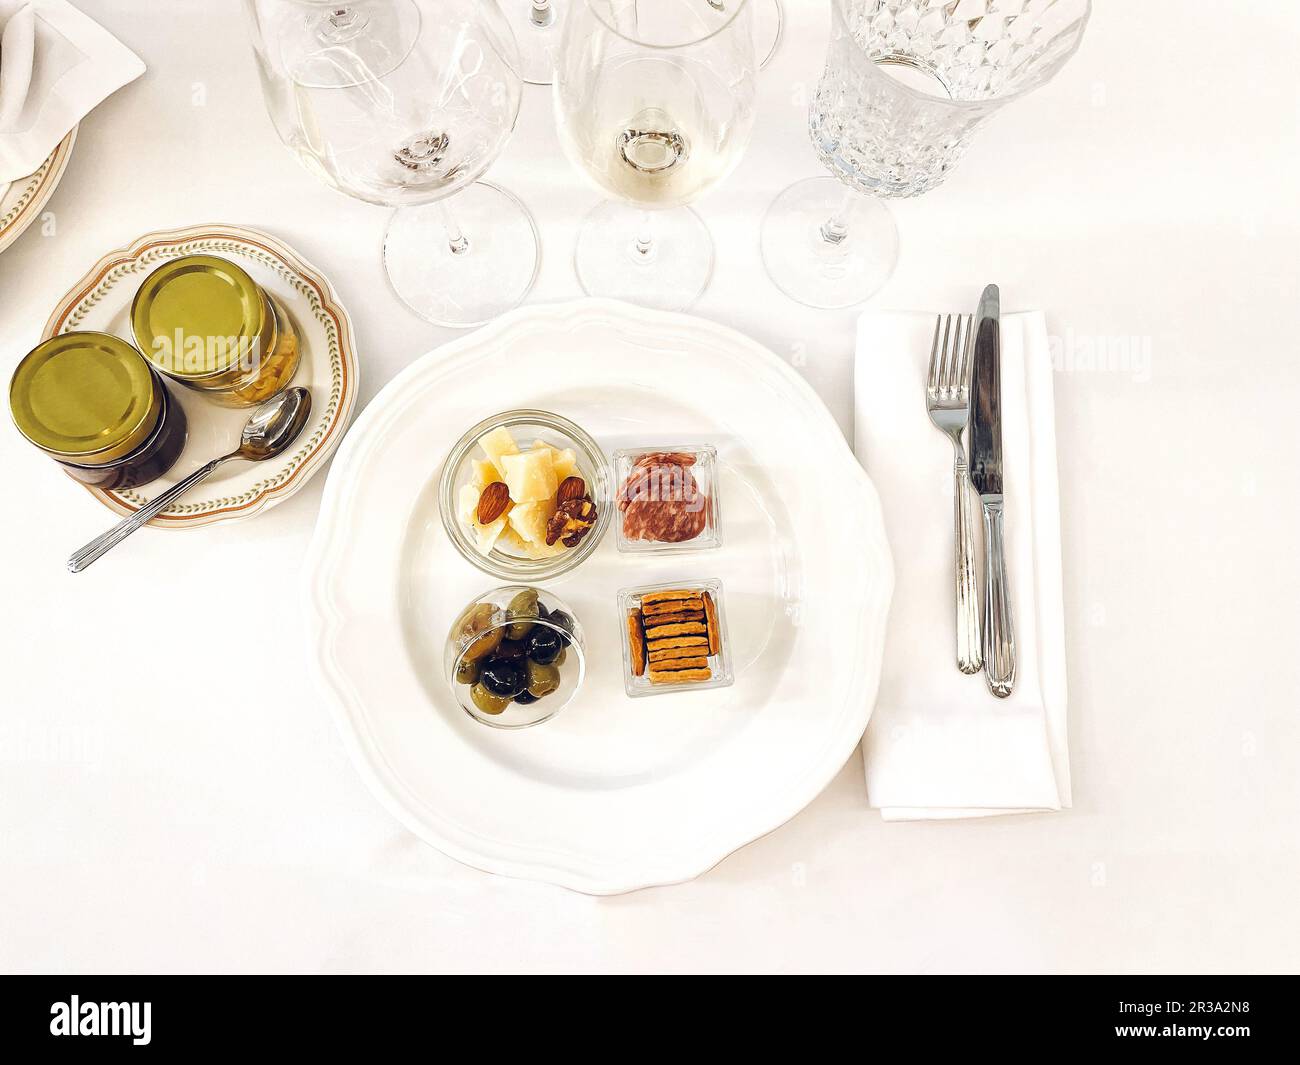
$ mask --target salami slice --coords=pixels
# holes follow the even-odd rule
[[[623,513],[623,531],[626,539],[670,543],[681,543],[699,536],[707,524],[707,499],[687,464],[671,461],[676,455],[645,456],[626,480],[619,493],[619,506]],[[658,460],[645,464],[644,458]]]

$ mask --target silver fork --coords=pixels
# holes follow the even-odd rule
[[[932,423],[950,439],[954,449],[953,485],[955,520],[956,647],[959,670],[967,674],[978,673],[982,667],[979,606],[975,572],[972,509],[967,477],[968,465],[962,436],[969,419],[970,383],[972,365],[973,315],[938,315],[930,359],[927,386],[927,410]]]

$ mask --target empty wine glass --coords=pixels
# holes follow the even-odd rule
[[[711,276],[714,256],[712,238],[702,220],[687,205],[722,181],[738,162],[748,142],[754,120],[755,60],[749,0],[730,0],[723,6],[697,0],[575,0],[570,7],[557,65],[554,92],[560,138],[572,162],[615,200],[593,209],[580,232],[574,260],[579,279],[586,293],[625,299],[665,309],[685,309],[701,294]]]
[[[583,0],[500,0],[514,30],[520,53],[521,74],[526,82],[540,85],[551,84],[554,78],[555,58],[562,35],[565,11],[572,4]],[[780,0],[754,0],[753,30],[760,69],[766,66],[777,50],[783,31],[783,11]],[[698,0],[721,12],[728,0]]]
[[[1003,106],[1043,85],[1057,73],[1078,47],[1090,13],[1090,0],[831,0],[831,40],[824,72],[810,108],[810,133],[817,156],[834,177],[809,178],[786,189],[769,208],[761,232],[762,257],[776,286],[801,303],[820,308],[846,307],[867,299],[889,279],[897,259],[898,239],[892,216],[880,199],[917,196],[941,184],[965,151],[975,131]]]
[[[283,34],[281,41],[286,66],[299,72],[302,77],[319,82],[316,87],[342,87],[356,83],[354,68],[365,71],[367,76],[379,77],[393,70],[409,55],[419,31],[421,10],[410,0],[382,3],[365,0],[349,3],[320,0],[293,13],[293,32]],[[335,64],[317,61],[325,49],[347,47],[356,60],[355,64]]]
[[[358,0],[345,4],[315,0],[245,0],[265,101],[279,137],[311,172],[344,194],[396,209],[385,234],[384,263],[395,292],[412,310],[433,323],[461,327],[479,324],[521,303],[536,279],[540,258],[538,233],[530,214],[512,194],[478,179],[505,146],[517,119],[522,93],[512,35],[497,5],[476,0]]]

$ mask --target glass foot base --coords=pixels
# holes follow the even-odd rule
[[[554,79],[555,57],[563,31],[564,19],[568,4],[580,3],[584,0],[554,0],[548,6],[548,14],[539,21],[534,18],[535,6],[532,0],[498,0],[513,31],[519,55],[519,71],[523,81],[537,85],[550,85]],[[782,37],[784,16],[780,0],[753,0],[753,28],[756,52],[760,68],[766,67],[776,52]]]
[[[617,202],[603,202],[589,213],[579,234],[574,263],[581,287],[589,295],[617,299],[656,309],[682,311],[691,306],[706,288],[713,274],[714,244],[706,225],[692,209],[684,207],[661,211],[649,211]]]
[[[896,266],[898,255],[898,234],[891,212],[878,200],[853,192],[833,177],[819,177],[798,182],[781,193],[768,209],[761,228],[761,250],[765,268],[776,286],[796,301],[815,308],[832,309],[848,307],[868,300],[888,281]]]
[[[399,209],[394,213],[385,236],[383,255],[388,278],[399,298],[419,316],[434,324],[462,328],[480,325],[521,304],[534,285],[540,265],[540,240],[532,216],[516,197],[495,185],[478,181],[444,202]],[[454,242],[448,221],[463,234],[464,243]]]
[[[308,88],[340,88],[357,86],[381,78],[401,65],[414,49],[421,27],[421,10],[410,0],[395,0],[388,4],[341,2],[328,7],[306,4],[287,5],[274,31],[284,66],[298,85]]]

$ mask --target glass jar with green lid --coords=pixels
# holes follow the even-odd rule
[[[150,273],[136,295],[131,308],[132,329],[139,348],[160,372],[223,406],[242,407],[257,405],[287,387],[298,368],[300,356],[298,336],[288,312],[237,264],[213,255],[192,255],[171,260]]]
[[[136,348],[116,336],[95,332],[69,332],[44,340],[19,363],[10,382],[10,406],[15,425],[29,441],[52,457],[78,480],[111,489],[140,486],[166,472],[178,458],[186,440],[186,417],[180,405],[171,398],[163,382]]]

